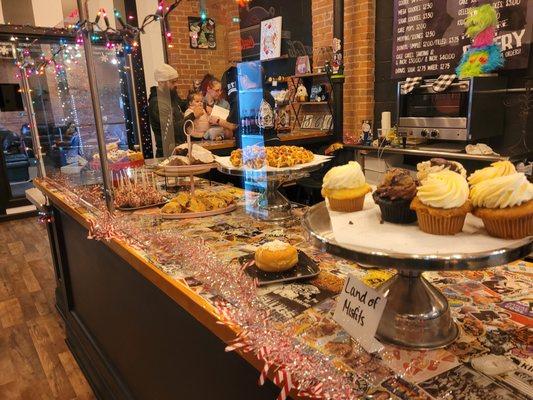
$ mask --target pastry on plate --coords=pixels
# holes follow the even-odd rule
[[[347,164],[342,166],[334,167],[327,172],[323,179],[322,192],[323,197],[327,198],[329,203],[329,207],[332,211],[349,212],[353,212],[362,210],[364,203],[365,195],[371,191],[370,187],[366,182],[365,177],[358,162],[352,161]]]
[[[209,164],[214,162],[215,160],[214,156],[211,151],[208,150],[197,144],[192,144],[191,150],[192,149],[191,159],[193,165],[202,164]],[[189,158],[188,149],[188,144],[186,143],[178,146],[174,149],[173,155],[182,157]]]
[[[311,162],[314,158],[314,154],[310,151],[304,148],[296,146],[280,146],[266,147],[255,145],[248,146],[243,149],[237,149],[233,151],[230,156],[230,161],[234,167],[245,167],[255,169],[259,169],[268,166],[278,168],[283,168],[290,167]]]
[[[235,204],[235,197],[224,190],[211,190],[196,189],[193,196],[188,192],[183,191],[178,193],[166,206],[161,209],[162,214],[175,214],[198,213],[209,211],[221,210],[226,209]]]
[[[487,232],[492,236],[508,239],[518,239],[533,235],[533,185],[523,173],[515,173],[510,175],[500,176],[482,181],[472,186],[470,194],[470,198],[474,208],[473,214],[482,219]]]
[[[286,271],[294,267],[298,262],[298,252],[296,248],[288,243],[276,240],[264,244],[257,249],[255,253],[255,263],[258,269],[267,272],[281,272]]]
[[[377,188],[373,195],[375,203],[380,207],[382,218],[385,221],[393,223],[404,224],[412,223],[416,221],[416,212],[410,209],[410,205],[417,192],[417,185],[415,179],[413,179],[408,171],[404,169],[394,168],[386,172],[382,183]]]
[[[467,172],[460,162],[452,161],[440,158],[434,158],[430,160],[423,162],[417,164],[417,179],[421,182],[427,178],[429,174],[442,171],[443,170],[449,170],[455,172],[459,174],[466,179],[467,175]]]
[[[499,161],[491,164],[491,166],[476,171],[468,177],[468,181],[471,186],[475,185],[481,182],[486,180],[509,175],[517,173],[515,166],[511,162],[507,161]]]
[[[427,233],[441,235],[453,235],[462,231],[467,213],[471,211],[472,207],[469,198],[469,187],[465,178],[461,175],[450,170],[445,169],[439,172],[429,174],[417,191],[417,195],[413,200],[410,208],[416,212],[419,226],[421,230]]]

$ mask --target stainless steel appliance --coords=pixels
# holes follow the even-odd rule
[[[432,85],[434,80],[427,79],[418,87],[408,94],[401,94],[402,81],[398,85],[397,110],[399,134],[411,138],[422,138],[461,141],[473,141],[503,134],[505,110],[502,101],[502,92],[507,86],[507,77],[489,76],[476,78],[464,79],[453,82],[448,89],[442,92],[434,92]]]

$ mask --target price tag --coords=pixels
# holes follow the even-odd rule
[[[385,296],[374,289],[367,286],[353,275],[349,274],[345,282],[344,287],[341,293],[338,297],[335,311],[333,319],[340,324],[343,328],[369,352],[372,353],[379,351],[382,347],[381,343],[374,338],[386,304],[386,300]]]

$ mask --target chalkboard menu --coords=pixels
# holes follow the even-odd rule
[[[499,25],[497,29],[496,42],[500,44],[505,58],[505,69],[527,68],[528,64],[533,20],[533,5],[528,8],[528,2],[533,4],[532,0],[500,0],[494,1],[466,0],[395,0],[392,69],[392,78],[434,75],[453,73],[461,58],[464,47],[470,45],[470,39],[464,37],[464,22],[470,8],[489,3],[497,9],[499,16]]]

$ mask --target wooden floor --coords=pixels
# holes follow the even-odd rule
[[[30,400],[47,399],[95,399],[94,395],[65,343],[62,322],[54,306],[54,289],[55,283],[46,230],[35,218],[0,223],[0,399],[26,399]]]

